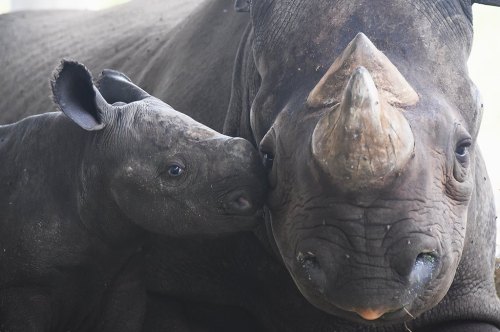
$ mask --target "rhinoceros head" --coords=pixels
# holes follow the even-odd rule
[[[251,28],[238,57],[244,65],[240,71],[249,78],[243,87],[235,80],[233,97],[225,130],[253,140],[260,148],[271,188],[268,203],[271,212],[268,218],[276,244],[285,264],[303,295],[315,306],[330,313],[353,321],[377,324],[400,322],[411,319],[437,305],[444,297],[451,285],[464,250],[478,155],[475,145],[483,107],[475,87],[468,77],[466,63],[471,45],[472,31],[470,1],[409,1],[403,0],[315,1],[254,0],[241,8],[250,10]],[[248,102],[235,103],[235,97],[249,94]],[[248,112],[245,116],[234,117],[241,109]]]
[[[100,220],[99,214],[104,215],[110,210],[118,209],[123,222],[128,221],[148,231],[173,236],[218,234],[249,229],[259,220],[264,188],[262,169],[257,153],[250,143],[242,139],[224,136],[174,110],[170,106],[151,96],[136,86],[124,74],[109,70],[104,71],[98,81],[99,90],[94,86],[89,72],[79,62],[63,61],[52,83],[54,99],[59,108],[75,123],[88,132],[82,169],[81,192],[81,215],[88,219]]]

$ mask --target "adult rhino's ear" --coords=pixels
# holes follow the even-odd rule
[[[115,70],[105,69],[100,75],[96,82],[97,88],[108,103],[112,104],[119,103],[129,103],[142,100],[151,96],[149,94],[137,86],[124,74]]]
[[[473,0],[472,3],[473,5],[474,3],[481,4],[495,6],[496,6],[500,7],[500,0]]]
[[[250,10],[251,0],[235,0],[235,5],[234,5],[236,12],[249,12]]]
[[[82,128],[89,131],[101,130],[105,125],[103,121],[103,112],[101,109],[105,103],[102,97],[92,83],[92,76],[85,66],[75,61],[62,60],[60,66],[55,70],[51,84],[53,100],[62,112]]]

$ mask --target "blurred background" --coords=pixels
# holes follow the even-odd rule
[[[496,197],[497,215],[500,215],[500,8],[477,5],[473,5],[475,33],[474,45],[469,64],[470,75],[478,86],[483,95],[485,106],[485,113],[483,118],[482,127],[479,138],[479,143],[483,152],[493,185]],[[10,11],[32,9],[74,9],[97,10],[127,2],[127,0],[83,0],[79,1],[69,0],[0,0],[0,14]],[[497,234],[497,256],[500,257],[500,219],[496,219],[499,230]]]
[[[0,12],[31,9],[75,9],[98,10],[129,1],[127,0],[83,0],[79,1],[71,0],[0,0]]]
[[[495,7],[479,5],[473,5],[474,19],[474,27],[475,33],[472,53],[469,59],[469,67],[470,75],[478,87],[482,94],[484,100],[485,108],[479,138],[479,144],[482,150],[493,186],[497,211],[497,216],[500,216],[500,33],[500,7]],[[500,257],[500,219],[497,217],[497,257]]]

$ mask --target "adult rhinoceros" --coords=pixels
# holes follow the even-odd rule
[[[170,101],[177,110],[189,110],[193,117],[219,130],[225,117],[225,133],[246,137],[260,147],[270,180],[268,228],[224,240],[154,245],[148,256],[151,299],[145,330],[156,330],[174,325],[212,330],[333,331],[500,331],[500,303],[494,292],[493,271],[495,217],[491,190],[476,141],[482,110],[481,100],[467,73],[466,63],[472,40],[471,2],[467,0],[395,0],[319,1],[267,0],[236,1],[237,8],[250,14],[233,14],[230,0],[207,1],[172,31],[168,22],[171,6],[155,1],[133,3],[116,10],[95,14],[65,13],[59,19],[50,14],[19,14],[1,18],[2,44],[11,51],[0,59],[2,105],[10,105],[11,113],[1,117],[9,118],[20,112],[33,112],[29,105],[40,101],[41,90],[25,85],[24,94],[14,94],[17,76],[39,75],[52,59],[62,56],[78,57],[93,67],[110,67],[122,70],[157,95]],[[137,20],[139,4],[147,14],[145,20]],[[482,1],[498,6],[499,1]]]

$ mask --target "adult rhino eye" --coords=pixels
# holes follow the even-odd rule
[[[272,168],[274,160],[274,156],[272,153],[264,152],[263,157],[263,161],[264,167],[268,169]]]
[[[455,150],[455,155],[457,159],[460,163],[465,164],[468,162],[469,150],[469,149],[471,145],[471,141],[472,140],[468,139],[463,141],[458,144]]]
[[[173,164],[168,167],[168,174],[173,177],[177,177],[183,174],[184,173],[184,169],[183,167],[179,165]]]

